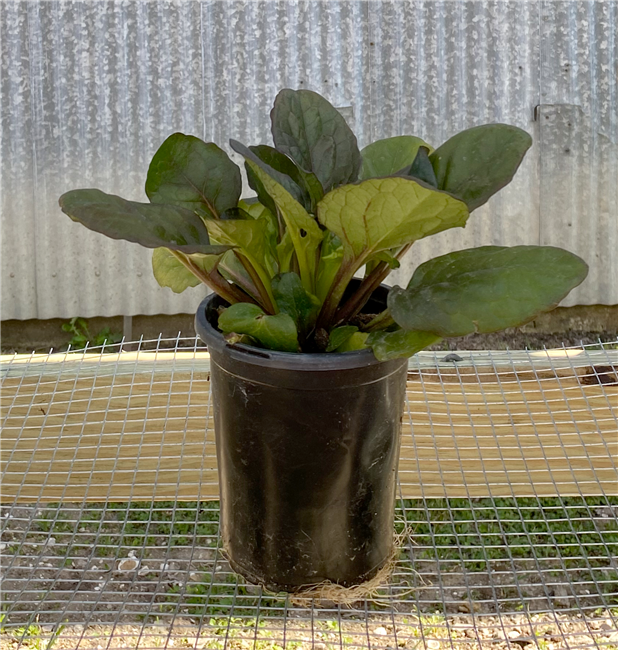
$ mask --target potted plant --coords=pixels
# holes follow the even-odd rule
[[[325,580],[349,587],[373,578],[392,554],[395,483],[408,357],[443,338],[515,327],[554,307],[587,276],[587,264],[570,252],[547,246],[489,246],[452,252],[419,265],[407,286],[388,289],[382,283],[416,241],[447,229],[465,226],[470,214],[512,179],[532,141],[526,131],[504,124],[488,124],[460,132],[436,148],[412,135],[379,140],[360,151],[354,134],[334,106],[313,91],[284,89],[278,94],[271,115],[274,145],[245,146],[233,140],[230,147],[244,158],[248,182],[256,197],[242,200],[241,171],[218,145],[176,132],[157,151],[149,167],[145,188],[150,203],[133,202],[92,189],[73,190],[60,197],[61,210],[94,231],[153,248],[153,270],[158,283],[178,292],[202,282],[214,292],[197,308],[196,329],[209,348],[221,497],[222,544],[233,567],[247,578],[272,589],[294,591]]]

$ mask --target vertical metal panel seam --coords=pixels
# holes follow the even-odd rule
[[[204,37],[204,2],[199,2],[200,18],[200,40],[201,62],[201,70],[202,74],[201,78],[202,88],[202,131],[201,138],[206,140],[206,77],[205,73],[206,61],[206,57]]]
[[[544,68],[543,64],[544,58],[544,50],[542,36],[542,27],[543,17],[545,13],[545,6],[546,0],[540,0],[538,7],[538,19],[537,23],[538,27],[538,50],[539,54],[538,59],[538,94],[537,107],[544,102],[542,89],[543,87],[543,74]],[[537,245],[541,245],[542,239],[542,202],[539,195],[538,208],[538,218]],[[535,108],[535,113],[537,120],[535,134],[537,141],[540,139],[540,116]],[[540,178],[541,170],[541,159],[539,154],[536,161],[536,168],[537,178]],[[540,154],[540,141],[537,146]]]
[[[31,92],[31,106],[33,121],[33,135],[36,128],[37,120],[33,118],[36,114],[36,84],[37,75],[33,68],[33,57],[32,50],[29,49],[30,78]],[[37,238],[38,228],[35,228],[32,234],[35,254],[32,263],[34,267],[34,274],[35,280],[33,292],[33,300],[35,307],[36,314],[35,319],[39,314],[39,298],[37,276],[38,265],[37,244]],[[36,210],[38,190],[38,179],[39,175],[38,170],[37,139],[35,138],[32,144],[33,170],[32,188],[33,200],[33,206],[35,206],[35,223],[36,221]],[[31,11],[38,11],[38,7],[37,3],[32,3],[32,10],[27,12],[26,17],[28,28],[28,37],[29,47],[32,48],[33,44],[32,26],[33,20],[31,15]]]

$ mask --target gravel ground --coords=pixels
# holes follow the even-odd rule
[[[618,334],[614,332],[604,332],[581,330],[574,330],[567,332],[550,333],[546,332],[537,332],[532,329],[520,328],[514,328],[504,331],[491,334],[476,334],[444,340],[428,350],[511,350],[555,348],[585,345],[595,345],[601,342],[611,345],[618,345]],[[31,346],[25,344],[21,346],[2,347],[2,354],[29,354],[33,351]],[[194,348],[194,339],[182,339],[177,342],[171,338],[168,342],[170,348]],[[159,344],[154,341],[150,343],[142,343],[142,349],[164,349],[166,345],[166,340]],[[49,353],[49,348],[33,350],[38,353]],[[53,350],[58,353],[67,350],[65,345]],[[117,352],[117,347],[110,347],[110,352]]]
[[[3,541],[4,602],[18,601],[5,623],[0,648],[50,650],[50,640],[60,650],[123,648],[227,648],[239,650],[333,650],[342,646],[385,649],[440,650],[453,647],[540,650],[571,650],[587,648],[618,650],[618,590],[612,583],[615,509],[597,507],[591,504],[596,530],[605,531],[603,538],[610,546],[604,566],[588,563],[602,561],[603,551],[590,550],[590,557],[566,557],[571,542],[585,539],[585,529],[561,539],[563,547],[554,559],[533,552],[534,559],[521,557],[510,564],[506,557],[488,560],[482,569],[472,569],[470,559],[454,563],[445,550],[437,563],[422,555],[427,543],[417,530],[413,567],[405,551],[392,578],[394,601],[386,591],[367,602],[337,611],[333,603],[320,602],[294,607],[280,595],[262,595],[258,587],[239,585],[215,547],[216,510],[211,510],[195,546],[191,545],[193,527],[170,538],[163,521],[139,522],[137,509],[123,526],[111,509],[103,520],[66,504],[60,507],[22,506],[4,510],[11,521]],[[461,539],[474,530],[463,520],[457,524]],[[475,541],[471,538],[460,551],[472,555]],[[123,529],[124,545],[118,547],[115,535]],[[556,535],[563,525],[559,518],[554,525]],[[574,514],[569,526],[582,524]],[[534,522],[529,512],[526,522],[530,530]],[[504,542],[517,542],[513,532]],[[595,589],[608,589],[604,598]]]
[[[499,650],[571,650],[589,648],[612,650],[618,647],[618,635],[613,614],[601,611],[598,616],[585,619],[560,614],[520,615],[481,618],[472,616],[426,617],[411,616],[407,618],[371,616],[364,621],[342,618],[305,620],[288,618],[285,625],[280,620],[232,619],[212,619],[200,625],[188,619],[177,619],[173,627],[158,625],[137,626],[73,625],[65,627],[58,633],[48,626],[32,626],[25,637],[23,631],[5,633],[0,641],[0,648],[10,650],[19,647],[36,649],[49,647],[49,640],[53,638],[53,647],[59,650],[86,649],[90,650],[138,648],[229,648],[237,650],[331,650],[339,647],[423,650],[469,649],[492,648]]]
[[[532,331],[516,329],[490,334],[472,334],[467,336],[444,340],[438,344],[429,348],[429,350],[502,350],[509,349],[513,350],[555,348],[595,344],[601,341],[610,345],[615,344],[618,340],[616,336],[597,332],[577,331],[554,333],[539,333]]]

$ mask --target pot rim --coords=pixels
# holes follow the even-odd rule
[[[377,360],[370,348],[341,353],[299,353],[269,350],[244,344],[228,344],[225,340],[222,333],[211,324],[207,317],[207,309],[211,303],[222,299],[214,292],[204,298],[197,308],[195,319],[195,326],[196,332],[200,338],[208,347],[208,351],[227,355],[250,364],[290,370],[313,371],[343,370],[360,368],[382,364],[388,364],[393,362]],[[390,286],[380,285],[388,290]]]

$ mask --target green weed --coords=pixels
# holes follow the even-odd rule
[[[122,335],[117,333],[113,333],[110,328],[106,328],[93,335],[90,333],[86,319],[79,317],[74,317],[69,322],[62,325],[62,330],[74,334],[69,342],[72,349],[84,349],[87,345],[90,347],[98,347],[117,343],[122,340]]]
[[[61,625],[57,626],[52,630],[51,635],[47,638],[43,629],[39,625],[31,624],[27,626],[16,628],[11,631],[11,635],[14,639],[22,644],[26,648],[30,648],[34,650],[50,650],[56,642],[64,629],[66,625]]]
[[[399,504],[405,514],[405,524],[416,547],[421,547],[415,553],[416,558],[444,562],[451,560],[462,561],[468,571],[486,571],[488,562],[496,561],[539,560],[555,559],[567,568],[595,568],[606,567],[611,557],[618,555],[618,522],[614,519],[606,519],[602,528],[591,515],[598,506],[618,505],[618,498],[573,498],[476,499],[472,505],[468,499],[433,499],[426,502],[407,500]]]
[[[214,576],[207,572],[202,575],[202,581],[192,584],[188,584],[182,597],[183,607],[189,615],[194,616],[207,617],[226,616],[233,613],[237,616],[251,616],[257,608],[283,608],[285,597],[281,598],[261,595],[255,592],[255,588],[240,584],[237,577],[233,574],[226,574],[222,576]],[[173,586],[168,591],[168,602],[176,603],[180,594],[180,588]]]

